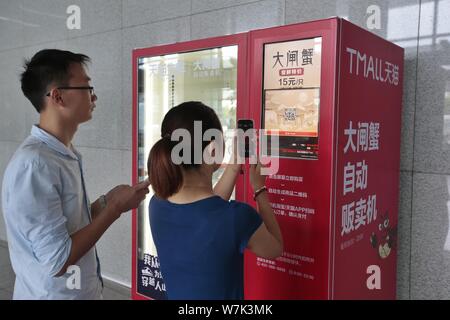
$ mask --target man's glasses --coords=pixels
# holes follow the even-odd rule
[[[67,86],[65,87],[58,87],[55,89],[66,90],[71,90],[69,89],[78,90],[89,90],[91,96],[93,96],[95,94],[94,91],[94,87],[88,86],[75,86],[69,87],[71,86]],[[49,92],[45,95],[48,96],[52,95],[51,94],[51,92]]]

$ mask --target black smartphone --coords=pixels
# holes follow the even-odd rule
[[[239,120],[238,121],[238,129],[242,129],[244,133],[249,129],[253,129],[253,120],[249,119],[241,119]],[[248,158],[250,153],[249,148],[250,143],[249,141],[249,137],[246,136],[245,139],[245,157]]]

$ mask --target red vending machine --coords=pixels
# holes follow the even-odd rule
[[[260,141],[269,141],[269,151],[260,149],[262,158],[278,169],[267,178],[269,198],[280,225],[284,241],[284,255],[274,260],[261,259],[250,252],[245,253],[245,299],[396,299],[396,270],[401,115],[403,71],[403,49],[340,18],[322,20],[253,31],[245,34],[209,39],[134,51],[133,178],[135,182],[146,177],[145,164],[151,144],[159,138],[158,126],[168,108],[186,100],[201,100],[214,107],[228,128],[236,128],[236,119],[252,119],[256,128],[261,129]],[[149,231],[147,200],[133,216],[133,298],[165,299],[165,290],[157,256]],[[235,199],[256,205],[245,173],[239,180],[235,190]],[[185,60],[183,68],[178,63]],[[278,143],[270,145],[274,138]]]

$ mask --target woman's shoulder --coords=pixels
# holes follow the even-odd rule
[[[213,196],[206,198],[187,203],[174,203],[164,199],[159,198],[154,194],[151,199],[149,204],[150,208],[180,209],[184,211],[203,209],[214,210],[230,210],[234,212],[247,212],[256,213],[256,211],[253,207],[248,204],[244,202],[233,200],[228,201],[223,199],[219,196]]]
[[[227,201],[224,200],[220,197],[216,195],[204,198],[199,199],[195,199],[191,201],[187,202],[183,202],[179,203],[160,198],[155,195],[153,195],[150,201],[150,206],[162,206],[176,208],[187,209],[191,207],[195,208],[222,205],[226,205]]]
[[[256,211],[253,207],[248,204],[244,202],[232,200],[229,202],[230,207],[238,211],[245,211],[256,212]]]

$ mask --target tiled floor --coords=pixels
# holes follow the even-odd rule
[[[0,300],[11,300],[13,294],[14,282],[15,276],[10,263],[9,254],[8,250],[7,243],[0,241]],[[104,279],[104,285],[103,296],[105,300],[130,300],[130,288],[123,286],[111,281]]]

